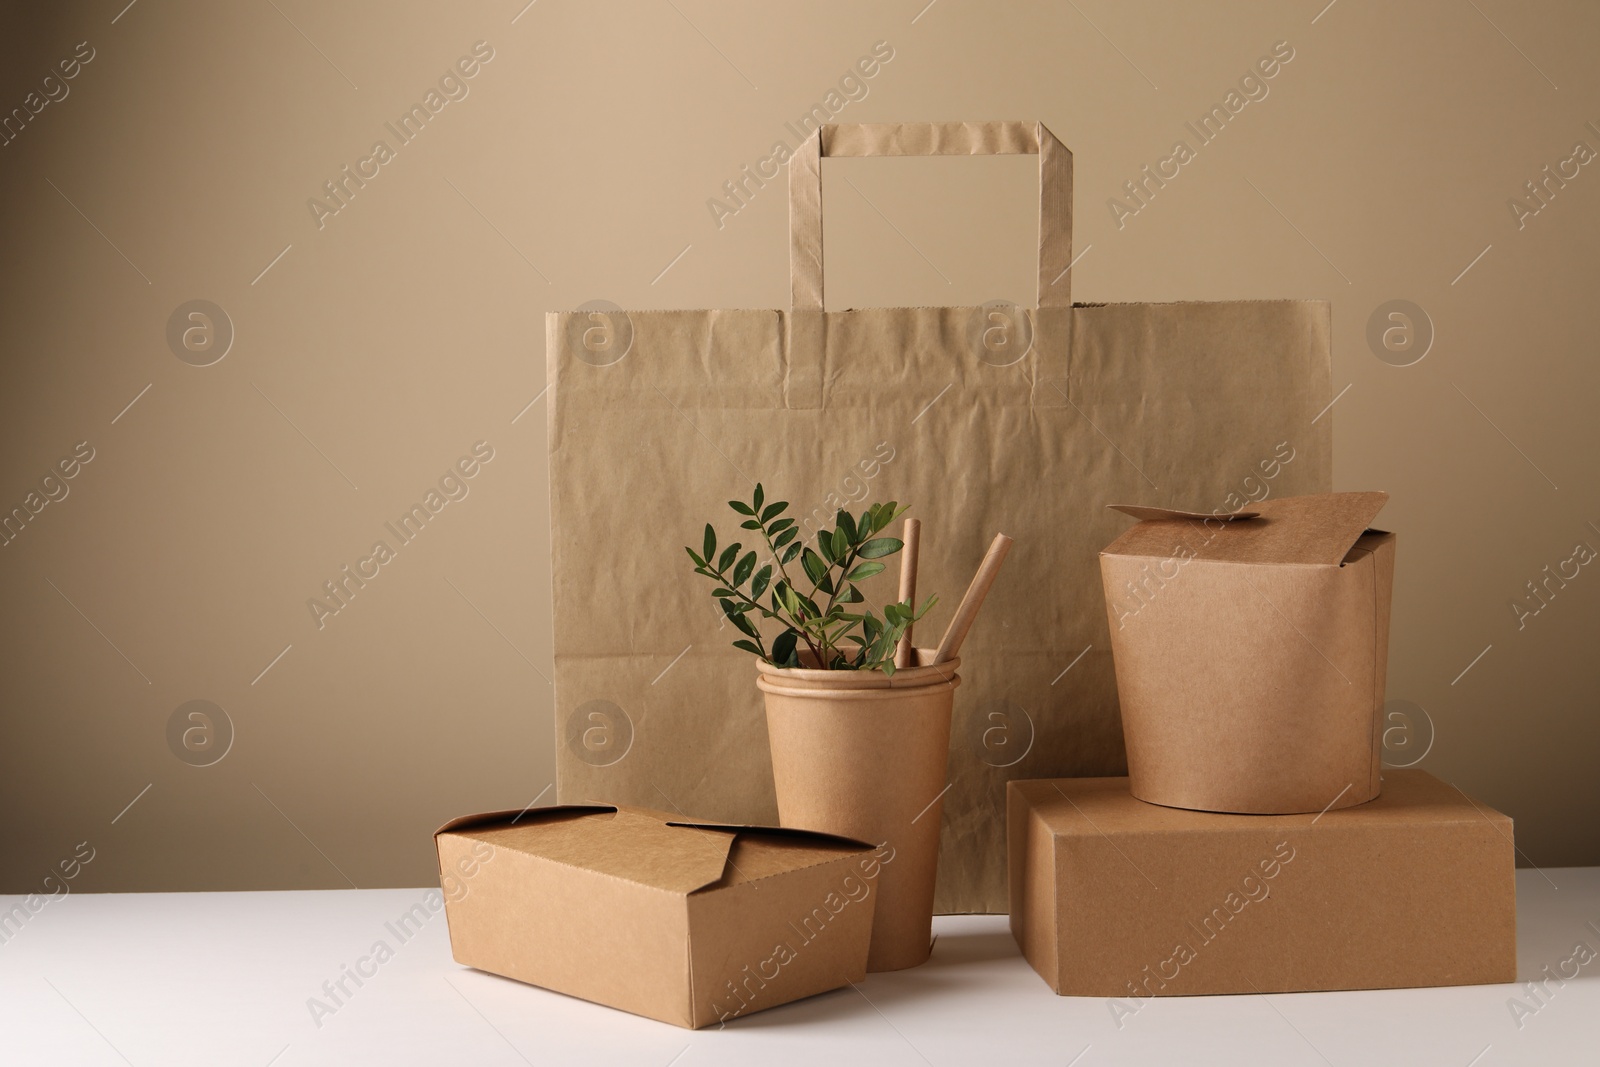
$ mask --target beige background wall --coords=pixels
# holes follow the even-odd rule
[[[1583,3],[1421,2],[979,4],[966,0],[771,5],[685,0],[318,4],[303,0],[12,5],[0,18],[0,108],[39,106],[28,94],[85,40],[94,57],[1,150],[0,507],[45,504],[0,551],[0,707],[0,892],[28,892],[85,840],[95,851],[75,886],[97,891],[415,885],[433,878],[429,832],[449,815],[534,801],[553,780],[542,313],[601,298],[625,307],[775,307],[787,299],[786,192],[769,185],[719,227],[706,203],[745,163],[754,163],[878,41],[894,52],[838,120],[1041,118],[1076,152],[1079,301],[1326,297],[1335,302],[1336,486],[1392,491],[1384,522],[1401,534],[1390,695],[1424,708],[1435,733],[1422,765],[1514,816],[1525,864],[1600,864],[1599,567],[1585,566],[1520,628],[1512,603],[1544,569],[1600,548],[1595,284],[1600,275],[1600,167],[1585,166],[1520,228],[1506,201],[1581,141],[1600,151],[1600,10]],[[828,163],[829,294],[834,305],[979,302],[1029,293],[1034,184],[1026,159]],[[1192,163],[1119,228],[1107,203],[1281,40],[1295,56]],[[483,462],[416,539],[320,628],[306,602],[357,561],[479,441]],[[357,161],[480,40],[487,60],[419,134],[320,226],[306,202]],[[1393,367],[1368,347],[1368,317],[1395,298],[1424,308],[1436,336],[1420,363]],[[168,343],[168,318],[197,298],[219,305],[236,334],[224,357],[188,351]],[[232,723],[231,747],[169,740],[169,720],[190,700],[213,701]],[[82,441],[94,456],[67,481],[40,481]]]

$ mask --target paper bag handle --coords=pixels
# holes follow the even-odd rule
[[[825,156],[891,156],[1037,154],[1040,160],[1039,260],[1036,307],[1071,308],[1070,280],[1072,212],[1072,155],[1044,125],[1013,120],[969,123],[824,124],[796,150],[789,162],[791,240],[791,307],[796,310],[823,310],[822,189],[820,159]]]

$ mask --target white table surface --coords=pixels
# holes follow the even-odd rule
[[[381,939],[396,942],[385,926],[422,897],[424,890],[74,895],[52,902],[0,947],[0,1064],[289,1067],[354,1064],[489,1065],[607,1063],[686,1067],[708,1064],[871,1064],[1050,1064],[1405,1065],[1600,1064],[1600,958],[1564,984],[1548,983],[1542,1006],[1519,985],[1356,992],[1172,998],[1152,1001],[1119,1028],[1102,998],[1057,998],[1019,956],[1003,916],[940,917],[933,958],[920,969],[870,976],[860,985],[755,1014],[719,1030],[688,1031],[460,967],[451,960],[442,910],[319,1026],[306,1002]],[[1524,983],[1569,959],[1580,941],[1599,952],[1600,867],[1518,872],[1519,976]],[[1507,1003],[1514,997],[1539,1010],[1517,1021]]]

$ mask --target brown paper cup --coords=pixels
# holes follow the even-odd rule
[[[780,669],[761,662],[757,684],[764,694],[777,799],[781,825],[838,834],[885,848],[873,891],[878,894],[867,971],[899,970],[926,962],[930,952],[931,923],[952,713],[959,658],[937,665],[898,669],[891,678],[878,672]],[[917,663],[932,663],[933,649],[918,649]]]

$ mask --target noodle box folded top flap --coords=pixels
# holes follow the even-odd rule
[[[1246,511],[1210,515],[1131,505],[1110,505],[1113,509],[1143,520],[1103,550],[1105,555],[1169,557],[1177,544],[1191,550],[1195,559],[1238,563],[1340,565],[1389,499],[1384,491],[1316,494],[1263,501]]]
[[[878,870],[888,859],[868,845],[841,837],[790,829],[711,823],[646,809],[600,805],[567,805],[469,815],[448,823],[435,833],[453,953],[459,963],[681,1026],[696,1028],[843,986],[864,976]]]

